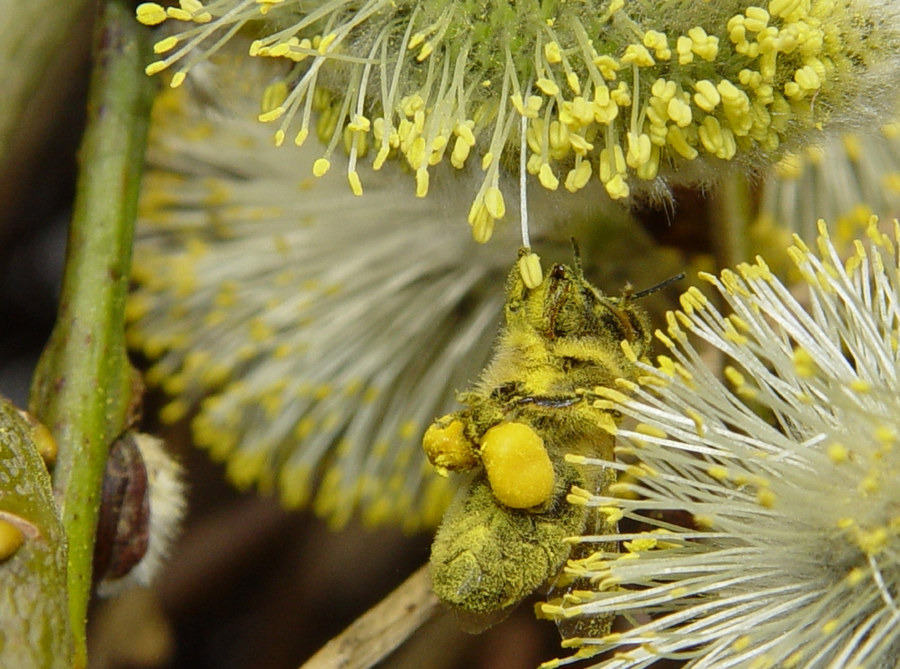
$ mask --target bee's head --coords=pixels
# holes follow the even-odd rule
[[[532,289],[526,287],[515,268],[509,277],[506,319],[509,324],[527,325],[549,342],[558,340],[601,339],[611,342],[627,341],[639,357],[649,351],[651,336],[650,327],[644,312],[634,304],[631,294],[627,291],[619,298],[605,296],[585,279],[577,253],[572,267],[564,264],[555,264],[547,270],[540,285]]]

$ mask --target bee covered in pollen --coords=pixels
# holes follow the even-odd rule
[[[605,296],[585,279],[576,249],[574,266],[558,264],[529,281],[523,262],[530,254],[525,248],[507,280],[504,327],[498,337],[492,359],[473,388],[457,397],[466,408],[435,420],[423,437],[423,448],[439,473],[472,471],[472,483],[460,491],[446,513],[432,546],[431,571],[434,591],[441,600],[458,612],[462,624],[477,632],[504,617],[524,598],[559,573],[571,550],[564,538],[583,533],[587,526],[601,534],[615,533],[615,523],[566,498],[574,486],[594,492],[606,488],[616,480],[612,470],[582,467],[565,458],[566,454],[613,458],[613,432],[619,418],[594,389],[615,387],[616,379],[635,377],[635,364],[650,348],[650,331],[646,315],[634,305],[629,292],[619,298]]]

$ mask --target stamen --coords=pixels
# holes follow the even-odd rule
[[[531,251],[528,216],[526,155],[527,149],[526,133],[529,119],[523,114],[520,120],[520,159],[519,163],[520,207],[521,232],[523,253],[519,260],[519,270],[526,288],[535,289],[541,284],[543,276],[539,256]]]

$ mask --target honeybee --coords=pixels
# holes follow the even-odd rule
[[[505,323],[498,337],[492,359],[473,388],[457,396],[465,408],[437,419],[424,434],[423,447],[438,472],[471,471],[472,479],[448,508],[432,546],[431,573],[435,594],[458,613],[461,621],[470,631],[479,631],[505,617],[520,601],[559,573],[571,550],[564,537],[581,534],[592,521],[591,532],[614,533],[615,525],[593,517],[585,506],[568,503],[567,496],[574,485],[596,493],[616,480],[613,470],[579,466],[565,460],[566,453],[613,458],[613,438],[607,429],[620,418],[596,398],[592,388],[613,386],[617,377],[634,378],[636,361],[645,355],[651,343],[648,320],[627,291],[621,298],[607,297],[585,279],[576,247],[574,266],[554,264],[534,288],[529,288],[517,263],[509,274],[506,286]],[[519,260],[530,252],[523,248]]]

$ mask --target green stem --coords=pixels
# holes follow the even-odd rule
[[[134,220],[154,87],[142,71],[150,57],[148,32],[135,21],[129,1],[111,0],[102,4],[95,35],[94,66],[88,104],[88,122],[80,152],[80,168],[75,205],[70,228],[59,313],[53,333],[39,363],[32,386],[31,410],[51,429],[59,445],[59,457],[52,476],[68,544],[68,589],[70,618],[75,639],[73,667],[87,666],[85,628],[91,588],[91,565],[100,491],[109,444],[128,424],[132,411],[134,378],[127,356],[124,335],[124,309],[128,288]]]

